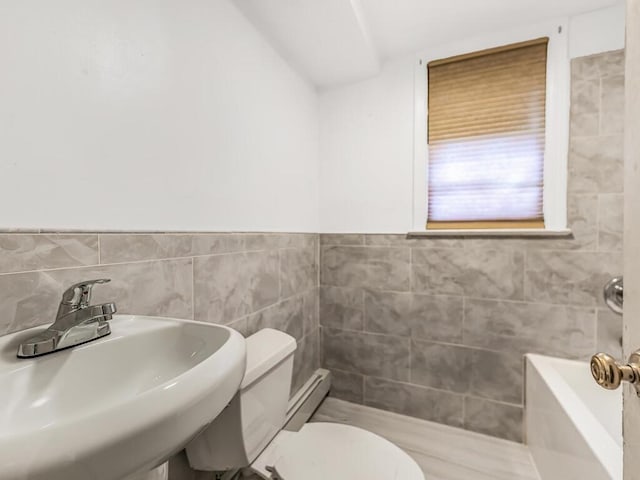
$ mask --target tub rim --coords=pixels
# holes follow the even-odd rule
[[[576,429],[584,439],[588,447],[604,468],[612,479],[623,479],[622,446],[618,444],[608,431],[586,405],[582,398],[575,392],[564,378],[551,364],[556,363],[580,364],[588,368],[588,363],[584,361],[573,360],[537,354],[527,353],[525,357],[525,410],[527,405],[526,390],[526,377],[530,365],[534,368],[545,383],[558,403],[569,418]],[[611,458],[621,458],[612,465]],[[622,398],[619,406],[622,408]],[[525,424],[525,433],[527,429]]]

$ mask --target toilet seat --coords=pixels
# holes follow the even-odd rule
[[[424,480],[424,475],[414,460],[398,447],[380,436],[359,428],[335,423],[319,423],[306,423],[299,432],[281,431],[255,461],[252,465],[252,469],[267,478],[272,478],[269,467],[275,467],[280,477],[285,480]]]

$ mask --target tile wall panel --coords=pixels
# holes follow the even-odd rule
[[[624,89],[624,52],[611,52],[572,61],[572,99],[568,194],[568,222],[573,238],[408,238],[403,234],[321,234],[320,320],[323,332],[323,365],[335,371],[334,395],[345,399],[517,441],[522,441],[523,393],[523,354],[530,352],[584,360],[598,349],[620,355],[621,319],[607,311],[601,299],[603,282],[622,272],[623,188],[622,118]]]
[[[286,331],[296,339],[298,347],[295,354],[291,393],[296,392],[320,365],[319,297],[318,281],[319,238],[317,234],[270,234],[168,233],[141,234],[131,233],[63,233],[13,232],[0,235],[0,335],[53,322],[62,291],[70,285],[83,280],[104,277],[113,279],[111,283],[94,288],[93,302],[116,301],[119,313],[163,316],[198,320],[229,325],[247,336],[265,327]],[[170,461],[171,479],[196,478],[181,453]]]

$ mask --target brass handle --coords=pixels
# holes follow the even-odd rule
[[[633,384],[640,395],[640,352],[634,352],[629,358],[629,363],[625,365],[618,362],[611,356],[605,353],[598,353],[591,358],[590,366],[592,375],[598,385],[606,389],[613,390],[619,387],[622,382],[625,381]]]

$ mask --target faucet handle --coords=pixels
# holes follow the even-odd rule
[[[111,281],[111,279],[97,279],[93,280],[90,280],[77,283],[68,288],[63,294],[61,304],[68,305],[77,308],[82,308],[88,306],[90,302],[92,289],[94,285],[107,283]]]

